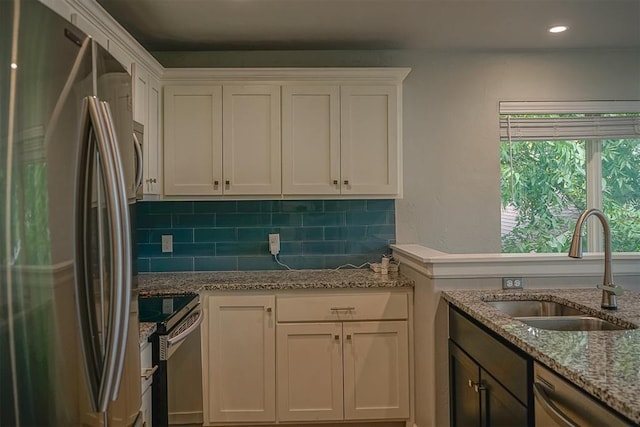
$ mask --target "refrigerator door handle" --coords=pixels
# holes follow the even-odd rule
[[[134,131],[133,138],[136,157],[136,170],[135,191],[136,191],[142,186],[143,182],[143,154],[140,142]]]
[[[119,261],[130,251],[130,247],[123,248],[122,235],[122,191],[119,187],[113,157],[115,152],[111,147],[111,137],[104,114],[97,98],[92,95],[84,99],[82,115],[82,143],[80,155],[80,169],[81,173],[76,212],[78,216],[76,236],[76,250],[78,261],[76,265],[77,307],[80,324],[85,370],[87,374],[93,409],[97,412],[105,412],[114,393],[115,382],[119,357],[123,316],[122,309],[124,286],[119,286],[123,273],[123,264]],[[93,175],[104,177],[104,185],[110,241],[111,263],[109,274],[110,282],[110,300],[106,332],[103,338],[104,342],[100,342],[100,334],[95,316],[96,297],[93,286],[93,278],[90,272],[92,265],[90,253],[93,249],[90,241]],[[94,171],[93,167],[94,155],[98,160],[100,171]],[[126,191],[124,197],[126,210]],[[102,272],[104,266],[98,266]]]
[[[100,105],[109,137],[110,158],[114,175],[113,183],[116,190],[115,194],[117,198],[115,205],[118,217],[112,238],[112,247],[114,251],[113,265],[116,291],[117,296],[113,305],[118,311],[119,319],[114,343],[116,347],[115,370],[110,396],[113,401],[117,398],[124,368],[127,338],[129,326],[130,297],[132,288],[131,231],[128,210],[128,203],[126,183],[115,127],[108,102],[100,100]]]

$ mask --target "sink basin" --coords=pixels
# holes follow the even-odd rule
[[[635,327],[624,327],[596,317],[588,316],[556,316],[554,317],[520,317],[516,319],[522,322],[539,329],[543,329],[561,331],[591,331],[614,330],[618,330],[635,329]]]
[[[585,314],[579,310],[557,302],[532,300],[520,300],[516,301],[491,301],[486,303],[508,315],[515,317],[528,317],[551,316],[581,316]]]

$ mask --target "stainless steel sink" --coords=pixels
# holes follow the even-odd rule
[[[551,316],[580,316],[586,314],[579,310],[560,303],[549,301],[527,300],[519,300],[517,301],[491,301],[486,303],[508,315],[515,317],[528,317]]]
[[[636,329],[632,326],[628,327],[624,327],[596,317],[588,316],[556,316],[554,317],[520,317],[516,319],[526,324],[539,329],[562,331],[591,331],[614,330]]]
[[[622,326],[600,318],[588,314],[580,310],[561,303],[550,301],[528,300],[504,300],[502,301],[487,301],[486,303],[519,321],[539,329],[555,330],[560,331],[591,331],[636,329],[638,327],[630,323],[626,326]]]

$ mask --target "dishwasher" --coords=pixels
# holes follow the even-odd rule
[[[610,427],[635,425],[613,411],[561,377],[540,364],[534,363],[534,389],[535,427],[551,427],[555,426],[570,427],[585,427],[589,426],[598,427],[606,426]]]

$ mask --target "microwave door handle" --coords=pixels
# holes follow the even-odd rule
[[[116,349],[115,369],[111,392],[111,399],[115,400],[117,398],[124,368],[127,339],[129,324],[130,299],[132,284],[132,268],[130,226],[126,182],[120,154],[118,141],[109,105],[106,101],[101,101],[100,105],[105,122],[107,132],[113,172],[114,197],[116,198],[114,205],[116,208],[114,213],[118,219],[114,223],[112,239],[113,261],[112,270],[114,274],[115,294],[113,314],[119,317],[116,328],[117,332],[114,342]]]
[[[142,186],[143,182],[143,154],[140,142],[134,131],[133,135],[133,139],[136,157],[136,176],[135,187],[136,191]]]

